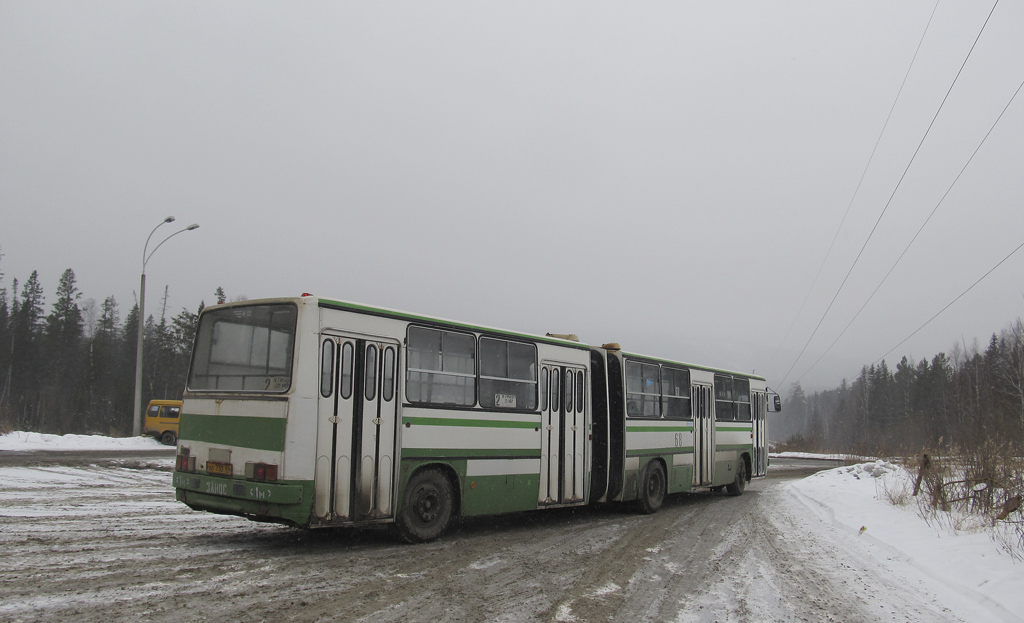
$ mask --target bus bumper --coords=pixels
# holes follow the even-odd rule
[[[172,483],[176,490],[176,499],[194,509],[245,516],[255,520],[276,522],[305,527],[310,524],[313,482],[289,481],[281,483],[269,483],[175,471],[172,477]]]

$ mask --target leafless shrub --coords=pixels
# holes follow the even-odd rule
[[[876,492],[879,498],[884,500],[895,506],[905,506],[913,500],[912,484],[907,478],[880,478],[876,480]]]
[[[1024,517],[1021,510],[1021,501],[1024,494],[1024,460],[1015,444],[989,439],[966,447],[949,448],[940,455],[923,454],[916,460],[913,496],[918,498],[922,514],[930,521],[948,522],[951,528],[958,530],[972,529],[984,526],[992,528],[993,537],[1015,558],[1024,558]],[[896,490],[889,499],[895,505],[903,499]]]

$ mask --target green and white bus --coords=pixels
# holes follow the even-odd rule
[[[565,336],[524,334],[305,295],[291,298],[256,300],[206,307],[200,316],[182,409],[173,483],[177,499],[196,509],[309,528],[384,524],[409,543],[436,539],[458,517],[612,502],[632,502],[641,512],[656,512],[667,494],[702,489],[724,489],[739,496],[750,478],[764,477],[767,467],[766,413],[770,391],[761,377],[625,353],[617,345],[587,346]]]

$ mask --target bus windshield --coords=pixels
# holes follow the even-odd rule
[[[212,310],[202,314],[197,332],[188,384],[188,390],[207,391],[286,392],[290,389],[297,314],[297,307],[291,303],[232,307]]]

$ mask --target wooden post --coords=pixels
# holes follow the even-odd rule
[[[931,465],[929,456],[923,453],[920,463],[918,475],[916,479],[913,491],[913,496],[917,496],[923,479]]]
[[[1001,513],[995,518],[998,520],[1002,520],[1007,518],[1009,514],[1017,510],[1021,507],[1022,499],[1022,495],[1015,495],[1007,500]]]

